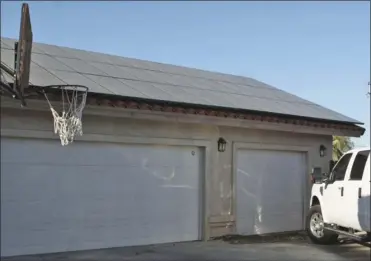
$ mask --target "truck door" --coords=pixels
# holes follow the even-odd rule
[[[339,224],[342,218],[341,217],[346,214],[347,210],[344,206],[344,187],[345,177],[349,170],[348,166],[353,154],[348,152],[347,154],[343,155],[336,165],[334,167],[330,175],[330,182],[324,186],[323,191],[323,205],[322,212],[325,223],[332,223]]]
[[[363,214],[359,216],[361,216],[360,220],[360,224],[363,231],[371,232],[371,216],[370,212],[371,206],[371,202],[370,198],[371,194],[371,181],[370,164],[371,166],[370,160],[371,162],[370,155],[370,150],[368,150],[368,157],[365,168],[364,169],[362,187],[361,194],[361,198],[359,201],[359,210],[361,210]]]
[[[344,209],[348,209],[346,211],[339,221],[339,225],[362,231],[370,231],[370,171],[369,167],[370,163],[370,150],[362,150],[355,153],[350,162],[351,169],[344,183]]]

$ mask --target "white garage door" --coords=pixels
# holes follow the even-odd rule
[[[237,156],[237,178],[236,183],[237,189],[236,220],[237,234],[249,235],[270,233],[291,231],[303,229],[304,191],[305,186],[306,160],[305,153],[277,151],[257,150],[239,150]]]
[[[196,147],[156,146],[124,145],[119,144],[78,142],[63,148],[57,140],[23,139],[7,139],[1,138],[1,251],[3,256],[113,247],[196,240],[200,239],[200,185],[203,158],[202,150]]]

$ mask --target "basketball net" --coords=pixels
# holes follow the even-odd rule
[[[52,105],[44,89],[43,92],[51,110],[54,121],[54,133],[59,135],[62,146],[68,145],[73,142],[76,136],[83,136],[82,123],[82,112],[85,107],[88,89],[83,86],[77,86],[70,85],[66,86],[56,86],[54,87],[61,90],[62,102],[62,110],[59,114]],[[54,86],[51,86],[52,89]]]

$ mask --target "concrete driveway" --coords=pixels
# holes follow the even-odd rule
[[[80,251],[65,253],[43,255],[15,257],[0,259],[6,261],[14,260],[31,261],[61,261],[65,260],[74,261],[122,261],[126,260],[139,261],[156,260],[160,261],[171,260],[185,261],[192,260],[235,261],[250,260],[278,260],[293,261],[300,260],[337,261],[341,260],[354,261],[370,260],[370,248],[368,247],[350,243],[331,246],[319,246],[310,244],[305,241],[298,242],[245,244],[232,244],[227,242],[217,241],[212,241],[208,242],[196,242],[160,245],[141,247],[130,247],[88,251]]]

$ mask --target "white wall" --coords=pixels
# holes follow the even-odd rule
[[[225,127],[200,123],[182,123],[174,121],[151,121],[116,117],[112,118],[100,116],[85,115],[83,119],[83,129],[85,135],[93,134],[110,135],[126,137],[136,137],[142,140],[153,138],[195,140],[207,140],[211,142],[208,160],[209,171],[206,190],[208,221],[207,235],[213,237],[233,232],[234,228],[233,197],[233,175],[232,171],[233,159],[233,143],[273,144],[283,146],[295,146],[308,148],[308,194],[309,192],[309,170],[314,166],[322,167],[325,172],[328,168],[328,162],[331,156],[332,140],[331,135],[297,134],[293,132],[275,131],[270,131],[233,127]],[[35,131],[46,131],[52,133],[53,124],[51,113],[47,112],[5,109],[1,110],[1,121],[2,137],[16,130],[19,134]],[[217,141],[220,136],[228,140],[226,152],[217,152]],[[319,147],[323,143],[329,150],[326,157],[319,157]]]

